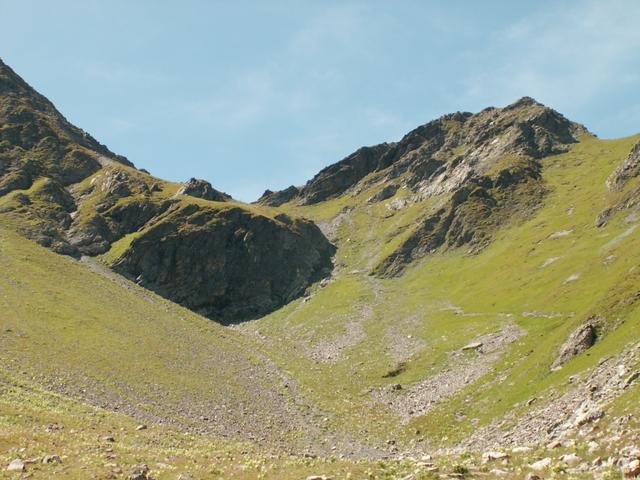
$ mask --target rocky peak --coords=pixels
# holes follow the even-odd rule
[[[257,203],[263,205],[276,207],[288,202],[294,198],[299,195],[300,191],[298,187],[291,185],[285,189],[280,191],[275,192],[267,189],[262,195],[256,202]]]
[[[212,201],[218,201],[220,202],[229,200],[233,197],[225,193],[214,189],[210,183],[201,179],[192,178],[184,183],[177,193],[179,195],[187,195]]]
[[[478,178],[490,173],[498,162],[508,155],[520,156],[535,159],[566,151],[569,145],[576,142],[581,135],[588,132],[580,125],[570,121],[554,110],[529,97],[524,97],[503,108],[490,107],[478,113],[460,112],[444,115],[409,132],[398,142],[381,144],[370,147],[363,147],[339,162],[323,169],[293,196],[279,192],[271,193],[263,201],[276,197],[303,204],[311,204],[339,196],[350,190],[356,191],[378,181],[398,179],[412,190],[425,195],[434,195],[453,191],[470,178]]]

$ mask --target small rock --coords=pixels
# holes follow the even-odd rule
[[[547,469],[551,466],[552,460],[551,458],[547,457],[543,459],[542,459],[531,464],[529,466],[532,470],[539,471],[543,471]]]
[[[594,408],[582,414],[577,417],[574,423],[575,427],[579,427],[588,423],[590,423],[603,417],[604,416],[604,412],[598,408]]]
[[[42,463],[45,464],[62,463],[60,456],[54,454],[52,455],[45,455],[42,460]]]
[[[565,463],[570,467],[574,467],[581,463],[582,459],[576,455],[572,453],[570,454],[561,455],[560,460]]]
[[[515,447],[511,449],[512,453],[527,453],[533,450],[532,449],[531,447],[523,446],[518,446],[520,447]]]
[[[306,480],[331,480],[331,477],[330,477],[323,475],[311,475],[313,476],[308,476]]]
[[[151,478],[148,474],[150,470],[146,464],[139,464],[134,466],[132,473],[128,477],[129,480],[151,480]]]
[[[112,436],[104,436],[103,438],[102,436],[102,441],[106,442],[110,442],[111,443],[115,442],[115,438]]]
[[[496,477],[499,477],[506,476],[510,473],[505,470],[499,469],[496,468],[489,471],[489,473]]]
[[[555,449],[562,447],[562,442],[561,442],[558,440],[554,440],[547,445],[546,448],[550,450]]]
[[[136,431],[140,431],[148,429],[147,428],[147,426],[143,424],[136,426]]]
[[[474,350],[476,350],[483,346],[483,343],[481,342],[475,342],[468,344],[463,347],[462,348],[463,351]]]
[[[625,477],[630,478],[635,477],[640,475],[640,459],[635,459],[630,462],[622,468],[622,472]]]
[[[13,459],[15,460],[11,461],[7,468],[7,471],[17,471],[24,472],[26,469],[26,465],[24,461],[20,459]]]
[[[526,479],[524,480],[544,480],[543,478],[533,473],[529,472],[524,478]]]
[[[505,459],[509,457],[509,454],[508,454],[504,452],[491,451],[483,453],[482,458],[482,462],[486,463],[490,461],[501,460]]]

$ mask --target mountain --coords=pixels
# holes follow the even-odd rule
[[[640,135],[604,141],[549,107],[525,97],[506,107],[446,115],[409,132],[400,141],[362,148],[320,172],[304,186],[264,194],[257,204],[246,205],[197,178],[178,184],[154,178],[68,123],[48,101],[2,64],[0,139],[0,465],[39,478],[381,478],[610,478],[631,477],[640,453],[640,342],[640,269]]]
[[[452,248],[468,245],[475,250],[484,246],[494,230],[514,217],[529,214],[538,206],[545,192],[541,179],[541,158],[567,151],[569,146],[590,133],[584,127],[568,120],[557,112],[526,96],[506,108],[488,108],[477,114],[465,112],[446,115],[413,130],[397,142],[361,148],[341,161],[322,170],[302,188],[291,187],[281,192],[266,191],[258,203],[277,207],[287,202],[311,205],[348,194],[353,195],[376,184],[379,188],[367,201],[372,204],[393,197],[401,187],[410,194],[395,206],[402,209],[409,202],[423,201],[430,198],[440,198],[437,207],[420,219],[420,226],[375,268],[375,273],[383,276],[399,274],[409,262],[441,247]]]
[[[331,259],[334,249],[312,223],[239,203],[202,180],[192,179],[182,185],[165,182],[137,169],[126,158],[114,154],[86,133],[70,124],[49,101],[35,91],[6,65],[0,62],[0,214],[19,223],[21,231],[41,244],[63,254],[96,256],[109,252],[109,261],[115,270],[166,297],[221,322],[236,322],[265,314],[301,295],[310,284],[326,275],[332,268]]]

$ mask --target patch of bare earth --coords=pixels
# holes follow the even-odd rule
[[[511,413],[478,430],[459,446],[463,449],[479,449],[513,445],[533,445],[574,436],[575,435],[600,437],[604,432],[599,432],[598,423],[606,414],[607,406],[640,378],[640,343],[630,344],[620,355],[604,359],[588,373],[569,377],[568,390],[557,394],[553,390],[541,392],[538,398],[531,398],[527,402],[531,407],[524,412],[517,408]]]
[[[476,381],[491,371],[492,367],[498,360],[507,346],[526,333],[523,329],[513,324],[509,324],[500,331],[478,337],[462,349],[451,352],[448,364],[445,368],[434,375],[418,383],[379,389],[372,393],[374,403],[383,403],[396,413],[404,424],[414,417],[425,415],[441,402],[449,398],[468,385]]]

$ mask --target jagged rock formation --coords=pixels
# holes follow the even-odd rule
[[[397,143],[385,143],[371,147],[363,147],[339,162],[324,169],[311,179],[292,200],[304,205],[312,204],[338,196],[353,188],[366,177],[371,176],[368,183],[374,183],[383,178],[389,180],[409,174],[404,180],[412,189],[429,195],[451,191],[469,178],[490,171],[497,160],[509,155],[525,156],[535,159],[566,151],[568,145],[577,141],[579,135],[586,132],[585,127],[569,121],[560,114],[528,97],[523,98],[504,108],[488,108],[477,114],[456,112],[430,122],[410,132]]]
[[[276,191],[266,190],[256,203],[261,204],[267,206],[271,206],[276,207],[281,205],[290,201],[294,198],[299,195],[299,189],[293,185],[281,191]]]
[[[606,184],[607,188],[611,191],[621,191],[627,182],[632,178],[634,178],[640,175],[640,141],[633,146],[633,147],[627,158],[625,159],[607,179]]]
[[[118,271],[138,279],[143,284],[169,298],[221,321],[239,321],[269,312],[301,294],[308,285],[329,272],[334,248],[311,222],[280,216],[273,218],[257,213],[237,202],[227,207],[232,197],[214,189],[209,182],[192,178],[176,191],[174,186],[137,169],[125,158],[114,154],[87,134],[69,123],[46,98],[36,92],[0,60],[0,215],[16,224],[24,234],[59,253],[75,256],[110,253]],[[116,254],[111,249],[127,235],[133,237],[118,245]],[[209,205],[192,197],[212,201]],[[212,202],[226,202],[224,207]]]
[[[607,222],[616,212],[627,209],[636,208],[640,203],[640,186],[636,184],[627,189],[632,181],[640,176],[640,142],[637,142],[632,148],[629,154],[626,158],[611,174],[606,181],[606,188],[615,196],[611,206],[602,211],[597,217],[595,223],[596,227],[603,227]]]
[[[545,192],[541,178],[542,158],[567,151],[569,145],[588,133],[584,127],[568,120],[560,114],[527,96],[504,108],[488,108],[476,114],[458,112],[441,117],[413,130],[396,143],[385,143],[371,147],[363,147],[339,162],[322,170],[297,192],[271,193],[267,198],[276,198],[302,205],[309,205],[347,194],[354,194],[380,183],[383,188],[367,199],[369,203],[382,201],[395,195],[399,187],[405,187],[411,194],[392,207],[397,210],[410,203],[438,197],[437,206],[426,211],[421,221],[397,249],[379,263],[373,270],[378,276],[393,276],[399,274],[412,261],[440,247],[451,248],[468,245],[472,251],[477,251],[488,243],[494,230],[515,218],[525,217],[535,210]]]
[[[181,187],[176,194],[187,195],[212,201],[218,201],[220,202],[230,200],[231,196],[223,192],[214,189],[210,183],[201,179],[192,178]]]

